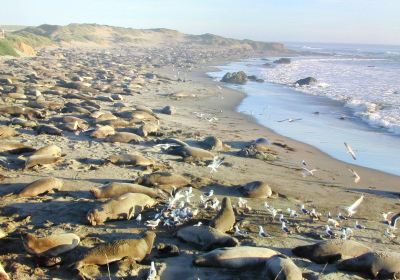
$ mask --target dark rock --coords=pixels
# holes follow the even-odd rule
[[[248,80],[257,82],[262,83],[264,82],[264,80],[257,77],[258,76],[252,75],[251,76],[247,76]]]
[[[236,84],[246,84],[246,83],[248,79],[246,73],[242,71],[238,71],[240,72],[232,72],[234,73],[229,72],[224,75],[224,76],[221,80],[221,82]]]
[[[281,58],[279,59],[278,59],[274,61],[272,61],[276,64],[289,64],[291,63],[291,59],[289,58]]]
[[[167,106],[165,107],[160,111],[164,114],[172,115],[176,113],[176,108],[172,106]]]
[[[301,86],[312,85],[317,83],[317,80],[315,78],[311,77],[306,77],[308,78],[301,79],[295,82],[295,85]]]

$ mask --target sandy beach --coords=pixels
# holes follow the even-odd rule
[[[216,198],[230,197],[234,206],[242,196],[246,199],[250,210],[236,212],[236,223],[249,234],[239,238],[241,244],[272,248],[291,257],[307,279],[363,279],[362,275],[337,271],[335,264],[321,265],[294,256],[291,249],[297,246],[321,241],[312,232],[323,237],[328,212],[335,216],[363,194],[365,198],[354,216],[341,223],[341,227],[353,228],[356,220],[363,224],[367,229],[355,230],[352,239],[378,250],[398,250],[399,239],[390,240],[383,236],[387,226],[383,225],[381,212],[397,212],[400,206],[399,177],[335,160],[315,148],[279,135],[255,122],[252,118],[237,112],[236,108],[245,97],[243,93],[224,87],[222,83],[213,81],[207,74],[214,66],[234,60],[238,56],[226,58],[214,57],[207,63],[192,63],[190,71],[180,70],[185,73],[185,81],[177,80],[177,68],[168,63],[155,67],[150,63],[145,63],[131,74],[137,78],[138,89],[122,96],[123,100],[111,100],[95,99],[98,95],[111,96],[112,91],[98,90],[92,96],[101,107],[98,111],[108,111],[116,114],[145,106],[153,111],[159,122],[157,133],[146,136],[138,143],[111,143],[91,138],[88,131],[64,131],[62,135],[37,134],[33,129],[9,124],[10,115],[1,115],[1,124],[15,128],[20,134],[6,139],[25,143],[36,149],[52,144],[57,145],[65,155],[56,163],[24,170],[21,156],[3,154],[2,159],[0,194],[1,228],[7,235],[1,239],[0,261],[12,279],[75,279],[79,276],[70,266],[91,247],[117,239],[132,237],[145,230],[147,226],[134,220],[109,221],[105,225],[91,226],[87,224],[86,213],[104,200],[96,200],[90,192],[91,188],[110,182],[132,182],[144,175],[159,171],[167,171],[182,175],[190,179],[193,192],[192,204],[198,205],[201,196],[213,189]],[[135,265],[125,259],[106,266],[89,265],[81,270],[96,279],[146,279],[151,260],[155,262],[159,279],[195,279],[267,279],[258,270],[195,267],[191,262],[201,251],[175,237],[176,230],[201,221],[204,225],[217,214],[216,210],[199,208],[199,214],[185,224],[175,227],[159,226],[154,230],[157,236],[154,247],[161,243],[178,245],[180,256],[158,259],[156,247],[144,262]],[[77,248],[63,255],[62,262],[54,267],[39,266],[33,256],[23,248],[20,236],[25,231],[41,236],[71,231],[80,237],[81,243]],[[175,138],[195,147],[203,147],[201,143],[207,136],[215,136],[232,148],[222,151],[210,151],[216,156],[223,158],[223,162],[216,172],[210,173],[209,161],[186,162],[180,157],[166,152],[155,146],[165,139]],[[315,208],[323,216],[318,220],[310,222],[304,215],[296,219],[296,232],[288,235],[283,233],[279,220],[273,220],[264,206],[265,202],[287,215],[287,207],[300,212],[300,205],[304,204],[307,209]],[[62,179],[64,184],[61,190],[25,198],[16,196],[29,182],[49,176]],[[36,69],[43,79],[36,84],[48,101],[64,99],[64,103],[77,98],[67,99],[66,94],[80,91],[57,87],[50,83],[52,66],[48,69]],[[112,155],[137,152],[153,160],[158,167],[150,166],[146,168],[112,164],[106,161]],[[241,150],[260,137],[266,137],[270,143],[270,153],[276,156],[276,160],[266,160],[238,155]],[[266,181],[275,193],[271,198],[245,198],[237,188],[253,181]],[[53,118],[70,115],[90,121],[89,114],[49,110],[43,123],[54,124]],[[142,212],[143,221],[152,219],[166,202],[159,199],[159,205]],[[302,159],[319,171],[313,176],[302,177]],[[116,128],[115,131],[136,132],[141,123]],[[115,74],[113,83],[118,84],[129,71],[126,67],[121,70],[124,74]],[[355,168],[362,179],[356,184],[348,168]],[[258,237],[259,224],[273,237],[269,238]],[[161,113],[164,106],[173,106],[177,111],[172,115]],[[13,104],[27,105],[24,99],[19,101],[4,101],[1,107]],[[60,68],[59,77],[70,77],[69,69]],[[89,71],[90,66],[85,66],[87,72],[81,75],[96,75]],[[57,65],[56,55],[52,55],[52,65]],[[7,73],[6,63],[2,61],[1,69]],[[65,59],[70,67],[78,62]],[[49,89],[60,90],[63,94],[51,93]],[[124,107],[115,107],[116,102],[122,102]],[[17,63],[10,68],[21,69]],[[40,64],[40,55],[34,62]],[[30,65],[29,57],[23,61]]]

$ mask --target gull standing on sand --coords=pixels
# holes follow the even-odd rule
[[[257,234],[261,237],[270,237],[270,235],[266,233],[265,232],[262,226],[260,224],[259,229],[259,233]]]
[[[233,235],[235,236],[239,236],[243,237],[247,235],[247,232],[244,231],[239,229],[238,225],[236,225],[234,226],[235,230],[235,231]]]
[[[149,274],[147,278],[147,280],[155,280],[157,275],[157,273],[154,262],[152,260],[150,270],[149,269]]]
[[[310,212],[306,209],[305,208],[304,204],[303,203],[301,206],[301,212],[304,214],[308,215],[309,213]]]
[[[390,224],[389,216],[394,213],[392,212],[382,212],[383,220],[384,218],[384,223],[389,224]]]
[[[355,161],[356,160],[356,156],[355,153],[350,145],[345,142],[344,141],[345,148],[346,146],[347,151],[352,157]]]
[[[362,202],[364,198],[364,195],[361,195],[361,197],[351,205],[348,207],[344,209],[347,211],[348,215],[348,217],[350,217],[356,213],[356,209],[359,207]]]
[[[142,215],[140,213],[136,218],[136,220],[138,223],[139,224],[140,224],[142,219]]]
[[[155,229],[159,224],[161,220],[160,218],[155,219],[157,220],[153,220],[147,221],[145,222],[145,226],[149,227],[153,230],[155,230]]]
[[[354,228],[355,227],[357,229],[366,229],[366,227],[358,223],[358,221],[356,221],[355,224]]]
[[[358,184],[357,183],[359,182],[361,178],[360,177],[354,169],[349,168],[348,170],[352,173],[354,179],[354,183]]]
[[[333,232],[329,226],[330,225],[326,225],[326,229],[325,231],[326,235],[330,237],[331,238],[335,237],[336,234]]]
[[[281,227],[283,231],[287,234],[290,234],[291,233],[289,229],[287,227],[285,222],[282,222],[282,223]]]
[[[193,226],[198,227],[202,225],[202,222],[199,221],[198,223]]]

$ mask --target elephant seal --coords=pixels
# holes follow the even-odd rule
[[[235,215],[233,211],[231,202],[229,197],[224,197],[221,204],[221,208],[215,218],[211,221],[210,226],[224,233],[232,229],[235,222]]]
[[[62,127],[65,128],[65,129],[73,132],[77,130],[86,130],[89,128],[89,124],[84,120],[73,116],[66,116],[62,118]]]
[[[186,186],[190,184],[190,181],[186,178],[178,174],[176,174],[168,172],[154,172],[154,173],[146,175],[143,176],[137,179],[137,184],[142,184],[148,186],[152,186],[159,187],[164,190],[169,191],[174,187],[180,188]]]
[[[75,264],[75,268],[79,270],[81,268],[87,265],[103,265],[117,261],[126,258],[139,262],[143,260],[146,256],[150,254],[151,252],[156,235],[154,232],[146,232],[143,237],[135,239],[126,239],[118,240],[107,243],[101,244],[93,248],[79,261]]]
[[[337,264],[337,268],[340,270],[356,272],[367,273],[374,279],[385,279],[389,277],[389,279],[399,279],[394,277],[400,276],[400,253],[394,252],[369,252],[364,254],[357,257],[345,260]]]
[[[0,280],[8,280],[10,279],[8,275],[4,269],[1,263],[0,264]]]
[[[147,137],[149,135],[154,135],[159,129],[159,127],[157,123],[152,123],[153,122],[149,123],[145,123],[138,129],[138,133],[140,136]]]
[[[265,182],[259,181],[255,181],[247,184],[239,189],[246,197],[255,198],[267,198],[271,196],[272,194],[272,190],[269,185]]]
[[[254,266],[259,265],[263,263],[268,259],[276,255],[279,255],[280,253],[274,250],[268,248],[247,246],[240,246],[236,247],[231,247],[219,248],[204,254],[198,256],[193,260],[194,265],[201,266],[215,267],[234,268],[242,268],[250,266]]]
[[[206,137],[202,142],[202,146],[204,146],[207,150],[218,151],[226,151],[231,149],[232,148],[228,145],[224,143],[218,138],[214,136],[208,136],[210,137]]]
[[[12,137],[16,135],[17,135],[17,133],[15,129],[11,127],[7,126],[0,126],[0,139]]]
[[[89,135],[93,138],[104,138],[110,135],[116,134],[115,133],[115,131],[113,127],[108,125],[104,125],[106,126],[99,126]]]
[[[118,132],[114,134],[107,136],[105,139],[106,142],[119,143],[139,143],[143,141],[143,138],[136,134],[127,132]]]
[[[170,154],[181,156],[185,162],[202,161],[213,160],[215,155],[209,151],[200,148],[194,147],[192,147],[188,145],[183,145],[185,146],[175,146],[171,147],[166,151]]]
[[[53,144],[51,145],[45,146],[41,148],[40,148],[31,155],[34,156],[40,156],[44,155],[57,156],[59,157],[62,156],[62,149],[57,146]]]
[[[33,155],[29,157],[28,157],[25,162],[25,169],[27,169],[32,168],[36,166],[40,166],[52,164],[56,163],[62,158],[58,156],[48,155]]]
[[[80,238],[76,235],[72,233],[56,234],[45,237],[39,238],[32,234],[27,233],[22,236],[23,244],[26,250],[30,253],[39,256],[51,257],[55,257],[61,254],[69,251],[75,248],[80,242]]]
[[[27,185],[18,195],[18,197],[33,197],[54,190],[61,190],[63,186],[63,182],[62,180],[57,178],[50,177],[48,178],[43,178],[35,181]]]
[[[37,149],[35,149],[31,146],[27,145],[27,144],[15,141],[2,141],[4,140],[0,141],[0,153],[4,153],[19,154],[30,152],[33,152]]]
[[[157,202],[149,196],[139,193],[126,193],[114,199],[112,199],[95,208],[90,210],[87,215],[87,222],[93,226],[100,225],[109,220],[128,219],[132,218],[136,216],[140,213],[147,207],[151,207]]]
[[[319,264],[332,263],[344,258],[352,257],[356,257],[371,251],[370,248],[358,242],[351,240],[327,240],[311,245],[299,246],[291,250],[296,256],[309,259],[314,262]]]
[[[154,165],[155,164],[154,160],[148,158],[138,153],[130,154],[131,153],[126,153],[124,154],[114,155],[110,156],[107,160],[112,163],[118,165],[128,165],[145,167]]]
[[[268,277],[268,279],[281,280],[302,280],[303,278],[301,269],[297,266],[295,264],[290,258],[284,255],[276,255],[266,260],[265,267],[265,273]]]
[[[60,129],[52,125],[42,124],[35,127],[37,134],[43,134],[54,135],[61,136],[63,133],[64,132]]]
[[[109,198],[115,198],[127,193],[141,193],[149,196],[153,198],[164,197],[162,190],[160,190],[139,185],[140,184],[122,183],[113,182],[102,186],[101,188],[93,187],[90,191],[96,199]]]
[[[202,250],[208,251],[219,247],[228,247],[237,246],[239,243],[237,239],[208,226],[188,226],[181,229],[177,231],[177,237],[182,240],[196,245]]]

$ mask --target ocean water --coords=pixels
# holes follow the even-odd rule
[[[226,72],[244,71],[249,75],[254,75],[265,80],[265,83],[249,82],[244,86],[223,85],[236,88],[246,93],[246,97],[236,110],[254,116],[258,122],[280,134],[314,146],[340,160],[394,174],[400,175],[400,161],[397,157],[400,153],[400,47],[386,46],[376,46],[305,44],[288,44],[289,48],[310,53],[292,58],[291,64],[274,64],[275,57],[268,57],[244,60],[217,67],[221,70],[208,74],[218,81]],[[318,82],[313,86],[295,87],[295,81],[309,76],[316,78]],[[343,142],[349,143],[356,151],[358,157],[355,162],[346,151]],[[290,123],[287,119],[300,119]]]

